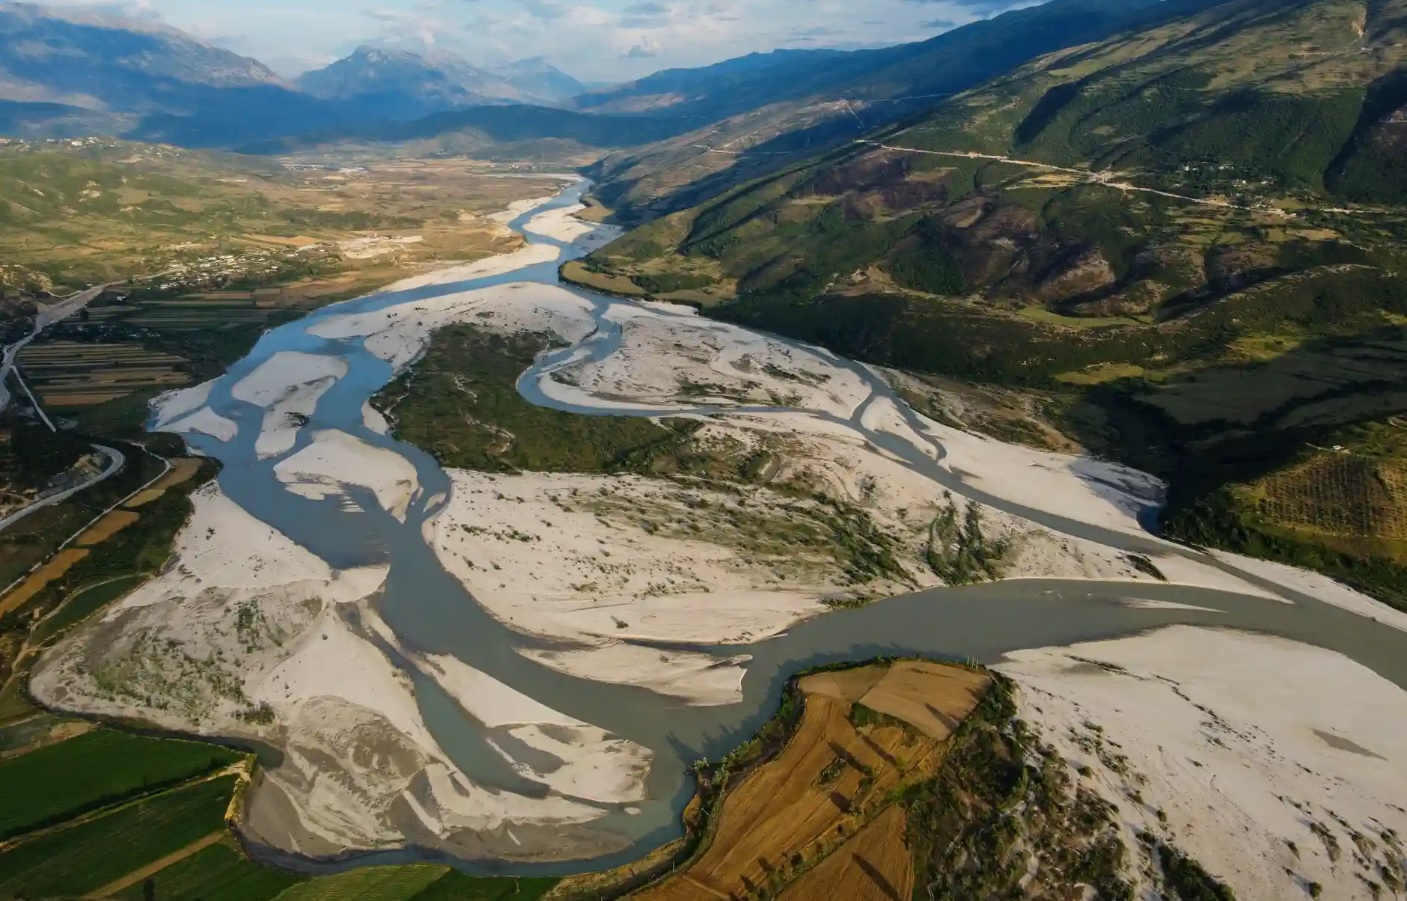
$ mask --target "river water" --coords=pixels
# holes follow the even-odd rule
[[[1007,651],[1120,636],[1171,624],[1212,625],[1277,635],[1342,652],[1407,690],[1407,633],[1277,587],[1293,604],[1199,588],[1119,583],[1023,580],[956,589],[935,589],[826,615],[756,645],[686,648],[722,658],[750,654],[740,704],[695,708],[644,689],[578,679],[525,659],[517,650],[551,645],[510,630],[487,613],[441,565],[422,535],[422,526],[442,508],[451,481],[428,453],[365,428],[362,404],[394,376],[390,366],[364,349],[362,339],[328,340],[309,335],[309,328],[329,316],[378,310],[448,294],[519,281],[558,285],[557,261],[468,281],[377,294],[324,309],[272,331],[211,390],[210,407],[238,424],[238,437],[227,443],[192,435],[191,444],[224,463],[220,484],[231,500],[338,568],[389,563],[389,575],[378,604],[381,615],[407,650],[450,655],[553,708],[649,748],[654,754],[647,802],[613,808],[592,825],[628,838],[630,849],[589,861],[504,865],[491,861],[459,861],[467,871],[557,875],[629,862],[681,833],[678,816],[693,789],[687,766],[700,757],[717,757],[754,732],[774,710],[786,677],[810,665],[886,655],[915,655],[995,662]],[[337,429],[397,454],[415,466],[421,487],[402,524],[352,489],[365,512],[351,513],[336,499],[314,501],[292,494],[273,474],[279,458],[259,461],[254,449],[265,410],[232,398],[230,388],[278,351],[334,355],[348,362],[349,373],[325,394],[290,454],[307,446],[316,428]],[[393,654],[415,683],[417,699],[428,728],[456,765],[480,784],[533,795],[543,790],[519,774],[489,745],[486,730],[432,681]],[[1165,544],[1052,516],[975,491],[913,446],[890,435],[864,429],[859,411],[845,423],[928,477],[966,496],[1062,532],[1133,552],[1169,552]],[[599,330],[580,345],[544,355],[519,383],[521,393],[532,402],[589,415],[607,412],[555,402],[537,390],[537,377],[574,356],[606,357],[620,344],[620,326],[602,317],[618,300],[569,287],[593,306]],[[580,184],[511,223],[532,242],[556,245],[565,259],[583,256],[585,249],[528,231],[530,216],[576,203],[585,186]],[[916,416],[869,369],[820,351],[838,365],[852,370],[915,422]],[[1209,608],[1205,610],[1130,608],[1129,597]],[[359,862],[396,862],[414,858],[414,852],[379,853]]]

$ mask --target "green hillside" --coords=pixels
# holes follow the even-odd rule
[[[686,133],[612,154],[593,169],[598,198],[626,224],[691,207],[745,181],[771,173],[886,124],[905,119],[932,104],[934,98],[957,93],[1046,54],[1173,18],[1180,11],[1204,8],[1215,0],[1052,0],[956,28],[925,41],[877,50],[848,53],[816,52],[755,55],[701,69],[664,72],[603,94],[577,98],[597,110],[631,110],[678,117],[694,123]]]
[[[1020,387],[1045,398],[1059,428],[1086,446],[1170,477],[1173,485],[1167,526],[1179,535],[1321,567],[1407,604],[1407,403],[1407,278],[1402,277],[1407,174],[1398,163],[1403,121],[1405,0],[1235,0],[1108,40],[1057,52],[938,105],[922,116],[639,228],[565,272],[585,284],[703,305],[712,315],[794,335],[861,358],[919,372]]]

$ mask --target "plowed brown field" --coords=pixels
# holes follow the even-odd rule
[[[89,550],[69,548],[60,552],[11,592],[0,598],[0,616],[8,613],[21,607],[51,582],[60,578],[77,562],[88,556]]]
[[[629,896],[638,901],[735,901],[748,897],[758,888],[784,886],[798,865],[833,852],[883,810],[889,790],[902,782],[924,778],[940,764],[942,741],[976,704],[988,679],[982,674],[940,665],[899,663],[892,667],[876,666],[810,675],[799,682],[806,706],[794,736],[778,757],[760,767],[727,791],[707,849],[682,872]],[[889,849],[886,857],[867,845],[843,872],[861,874],[872,887],[880,882],[864,874],[871,864],[891,886],[901,889],[913,877],[904,869],[909,855],[902,847],[903,810],[897,807],[899,850]],[[911,722],[913,730],[894,723],[856,728],[848,716],[855,700],[868,705],[871,697],[888,715]],[[887,895],[852,894],[842,885],[821,898],[883,898]],[[892,829],[892,817],[868,841]]]
[[[852,839],[790,885],[779,897],[779,901],[909,901],[913,893],[914,870],[905,840],[906,815],[900,805],[891,805]]]
[[[200,466],[200,460],[191,458],[172,458],[172,470],[149,488],[133,497],[125,506],[129,509],[136,509],[151,503],[163,496],[167,490],[182,484],[195,476]]]
[[[77,540],[76,544],[85,547],[100,543],[106,540],[139,520],[139,514],[125,510],[115,510],[105,516],[82,534]]]

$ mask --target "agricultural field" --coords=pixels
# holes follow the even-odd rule
[[[105,806],[235,764],[241,755],[205,744],[145,738],[102,728],[16,757],[0,758],[0,784],[6,789],[0,797],[0,840],[47,826]]]
[[[251,761],[245,755],[203,743],[139,736],[42,715],[32,731],[13,726],[0,730],[7,742],[0,749],[0,795],[0,898],[77,897],[186,901],[534,901],[557,885],[554,879],[468,877],[441,864],[362,868],[327,877],[310,877],[257,863],[242,852],[227,825],[238,780],[246,779]],[[27,733],[31,743],[16,749],[8,739]]]
[[[488,217],[516,200],[553,194],[562,182],[551,177],[504,177],[487,164],[458,160],[304,163],[228,156],[122,142],[90,141],[81,146],[13,144],[0,148],[0,258],[5,260],[0,331],[17,330],[33,316],[26,299],[104,283],[110,288],[77,317],[53,327],[22,354],[18,364],[45,406],[89,433],[132,435],[143,421],[146,401],[160,392],[213,377],[248,350],[262,332],[330,302],[355,297],[427,268],[514,250],[522,239]]]
[[[630,896],[641,901],[685,901],[732,897],[756,897],[759,892],[775,892],[823,866],[849,881],[828,885],[829,898],[868,898],[878,885],[894,889],[912,885],[913,869],[903,841],[904,811],[893,803],[899,789],[931,778],[943,761],[942,748],[960,722],[979,704],[989,682],[985,673],[916,661],[814,673],[796,683],[805,705],[801,718],[782,751],[729,787],[708,829],[703,848],[681,872]],[[899,852],[874,853],[885,836]]]
[[[0,896],[51,897],[98,893],[150,862],[172,854],[225,828],[225,814],[237,777],[232,775],[199,782],[141,800],[100,816],[10,841],[0,853]]]
[[[499,178],[491,166],[464,160],[307,162],[199,152],[121,141],[90,141],[81,146],[16,143],[0,148],[0,256],[14,271],[4,279],[9,285],[63,289],[160,274],[156,284],[183,284],[253,281],[289,283],[350,268],[338,245],[370,237],[421,239],[353,262],[391,268],[390,264],[481,256],[508,237],[506,231],[483,218],[514,200],[551,194],[556,181],[546,178]]]
[[[903,809],[896,805],[888,808],[860,831],[854,838],[787,887],[779,897],[779,901],[890,901],[910,898],[913,894],[913,866],[904,838],[906,819]]]
[[[185,359],[172,354],[150,351],[137,344],[84,343],[60,340],[44,340],[28,347],[19,355],[19,363],[31,388],[47,408],[60,416],[65,408],[91,406],[120,398],[144,389],[167,390],[190,382]]]

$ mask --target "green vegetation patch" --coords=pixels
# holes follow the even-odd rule
[[[451,870],[412,897],[412,901],[536,901],[557,885],[558,880],[550,878],[482,877],[469,876],[455,870]]]
[[[331,876],[317,878],[292,886],[278,896],[279,901],[410,901],[447,873],[448,867],[417,864],[391,867],[373,867],[354,870]]]
[[[397,437],[428,451],[444,466],[490,472],[546,471],[557,472],[648,471],[671,468],[669,458],[686,444],[699,424],[685,421],[659,423],[640,417],[578,415],[539,407],[524,400],[515,387],[519,377],[551,343],[544,335],[499,336],[468,325],[454,325],[437,331],[424,359],[381,391],[373,403],[394,418]]]
[[[131,735],[113,730],[101,729],[17,757],[0,760],[0,840],[23,834],[127,798],[150,793],[201,774],[232,765],[241,758],[234,752],[212,745]]]
[[[31,635],[31,642],[41,644],[58,635],[122,597],[146,580],[146,574],[135,573],[129,575],[113,577],[79,589],[69,596],[62,606],[36,626]]]
[[[269,901],[307,877],[264,866],[250,860],[233,847],[222,842],[210,846],[161,870],[153,876],[129,887],[115,896],[120,901]]]
[[[224,816],[237,779],[229,775],[138,801],[128,806],[86,822],[56,830],[13,846],[0,854],[0,897],[64,897],[82,895],[100,889],[154,861],[176,852],[199,839],[225,827]]]
[[[1122,874],[1128,852],[1120,839],[1113,807],[1082,787],[1072,786],[1068,769],[1058,753],[1040,742],[1016,716],[1012,682],[994,673],[992,687],[954,734],[938,777],[910,789],[904,800],[908,815],[907,841],[915,856],[916,896],[933,898],[1026,897],[1062,897],[1070,885],[1089,885],[1101,901],[1134,901],[1134,890]]]
[[[1009,539],[992,539],[984,534],[980,505],[968,503],[960,525],[957,506],[950,493],[945,491],[943,502],[930,526],[925,558],[932,571],[949,585],[963,585],[1001,579],[1005,561],[1013,548]]]

